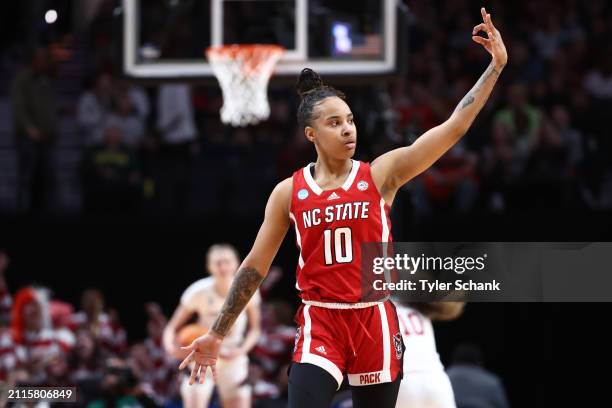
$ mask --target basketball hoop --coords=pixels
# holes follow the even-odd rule
[[[270,111],[267,96],[268,83],[276,64],[284,53],[284,48],[277,45],[256,45],[233,45],[209,47],[206,51],[206,55],[214,73],[218,80],[222,89],[224,104],[220,111],[222,122],[234,126],[241,126],[254,125],[269,117]]]

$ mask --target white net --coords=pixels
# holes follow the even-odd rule
[[[267,97],[267,89],[270,77],[276,64],[283,54],[283,48],[275,45],[229,45],[231,46],[212,47],[207,50],[207,56],[212,69],[220,84],[223,95],[224,104],[220,111],[222,122],[234,126],[244,126],[256,124],[270,116],[270,109]]]

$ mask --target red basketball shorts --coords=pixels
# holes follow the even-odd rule
[[[403,354],[404,348],[395,307],[389,300],[369,307],[354,309],[337,309],[303,304],[299,309],[295,318],[298,328],[293,357],[294,363],[309,363],[324,369],[335,378],[340,389],[344,373],[348,375],[349,384],[353,386],[363,386],[394,381],[401,372],[403,364]]]

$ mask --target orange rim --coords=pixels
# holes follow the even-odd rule
[[[262,74],[271,75],[273,67],[271,66],[269,72],[265,67],[267,61],[274,57],[280,57],[284,52],[284,48],[278,45],[260,44],[233,44],[235,45],[214,46],[207,48],[206,53],[208,59],[214,64],[215,60],[225,60],[228,58],[231,60],[241,60],[241,68],[244,75],[249,76]]]
[[[232,44],[234,45],[213,46],[206,48],[206,54],[209,58],[222,55],[229,56],[232,58],[238,55],[253,55],[257,52],[266,52],[266,54],[275,54],[284,53],[284,47],[278,45],[262,44]]]

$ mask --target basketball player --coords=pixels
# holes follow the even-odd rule
[[[207,254],[207,268],[211,276],[197,281],[188,287],[183,294],[178,306],[163,332],[163,342],[165,350],[179,359],[185,358],[186,353],[179,348],[176,331],[187,322],[194,312],[198,314],[198,323],[207,328],[211,327],[227,295],[239,265],[239,257],[236,249],[226,243],[211,246]],[[226,335],[224,343],[219,352],[217,389],[224,408],[242,408],[251,406],[251,387],[244,384],[248,373],[248,359],[247,354],[256,344],[260,334],[260,299],[257,293],[246,306],[246,313],[239,314],[233,327]],[[194,387],[189,387],[187,376],[181,383],[180,391],[185,408],[198,408],[207,407],[212,394],[214,385],[212,379]],[[248,319],[248,331],[245,335]]]
[[[406,305],[397,302],[397,313],[405,349],[403,372],[403,376],[396,405],[397,408],[409,407],[414,408],[456,408],[452,387],[448,377],[445,372],[436,348],[432,320],[445,321],[456,319],[463,312],[464,302],[423,302]]]
[[[390,242],[389,209],[399,188],[432,165],[465,134],[488,98],[508,58],[500,35],[483,7],[482,12],[483,23],[473,28],[473,40],[484,47],[492,56],[492,60],[481,77],[445,122],[429,130],[411,145],[388,152],[370,164],[352,160],[357,142],[354,117],[341,92],[324,84],[318,74],[309,69],[303,69],[297,85],[301,100],[297,117],[306,137],[317,148],[317,161],[295,172],[293,176],[279,183],[272,192],[266,207],[264,220],[250,252],[241,265],[224,304],[209,333],[197,339],[185,349],[189,354],[180,365],[181,369],[194,362],[189,383],[203,382],[208,368],[217,373],[216,363],[223,340],[239,315],[265,277],[291,222],[294,226],[300,252],[297,271],[296,285],[303,303],[295,316],[299,327],[289,379],[289,406],[293,408],[309,408],[328,407],[345,374],[352,389],[354,407],[395,408],[401,377],[403,347],[394,305],[384,298],[377,302],[361,302],[361,242]],[[488,38],[475,35],[484,30]]]

